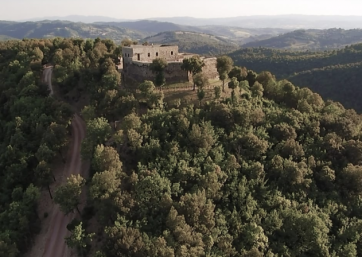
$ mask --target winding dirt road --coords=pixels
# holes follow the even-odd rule
[[[33,247],[30,251],[27,256],[30,257],[69,257],[75,254],[67,247],[64,238],[70,235],[66,227],[78,214],[74,213],[64,215],[57,204],[50,200],[49,195],[43,192],[43,197],[40,204],[43,208],[40,213],[47,211],[49,214],[48,218],[42,220],[42,232],[35,238]],[[59,168],[55,168],[57,180],[51,187],[53,192],[55,188],[62,184],[66,183],[66,178],[73,174],[80,174],[85,178],[88,176],[89,162],[82,162],[80,152],[81,142],[85,135],[85,123],[76,113],[71,123],[72,137],[66,158],[66,162],[64,166],[60,163]],[[43,70],[43,81],[49,85],[50,96],[54,94],[52,83],[52,71],[53,67],[46,65]],[[86,195],[84,191],[81,196],[81,205],[85,205]]]
[[[76,216],[76,213],[65,215],[62,213],[58,205],[55,205],[52,212],[49,216],[50,216],[51,220],[49,228],[47,235],[47,241],[44,250],[43,257],[65,257],[70,256],[71,252],[65,243],[64,237],[69,236],[69,232],[66,227]],[[72,141],[68,152],[66,165],[65,165],[62,178],[62,183],[66,183],[66,178],[73,174],[82,174],[82,163],[80,154],[80,150],[81,142],[85,135],[85,125],[80,117],[76,114],[73,119],[71,126],[72,126]]]
[[[53,87],[51,82],[51,78],[52,74],[53,66],[46,66],[45,68],[44,66],[43,75],[43,79],[45,83],[48,83],[49,91],[50,91],[50,95],[51,97],[54,93]]]

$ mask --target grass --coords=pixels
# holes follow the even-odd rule
[[[197,91],[193,91],[193,84],[189,82],[183,83],[176,83],[168,84],[162,87],[162,90],[164,94],[164,102],[166,102],[168,106],[173,107],[171,106],[176,106],[179,104],[182,106],[186,106],[192,104],[195,106],[199,106],[199,101],[197,95]],[[205,93],[205,97],[202,101],[202,103],[213,100],[215,95],[214,92],[214,87],[218,86],[222,89],[222,82],[218,79],[211,79],[208,86],[204,88]],[[136,98],[140,99],[139,93],[136,89],[139,83],[134,81],[128,80],[126,89],[132,91]],[[225,92],[221,92],[221,100],[231,96],[231,91],[227,85],[228,81],[225,81]]]
[[[163,87],[164,98],[164,102],[165,102],[170,106],[176,106],[178,101],[182,106],[186,106],[192,104],[199,107],[199,101],[197,95],[197,91],[193,91],[193,85],[190,83],[176,83],[178,84],[173,84]],[[214,87],[219,86],[222,88],[222,81],[218,80],[210,80],[209,83],[211,84],[204,89],[205,93],[205,97],[202,101],[202,103],[213,100],[215,95],[214,92]],[[225,98],[230,96],[231,91],[226,85],[225,90],[226,91],[221,93],[221,98]],[[227,82],[224,83],[227,84]]]

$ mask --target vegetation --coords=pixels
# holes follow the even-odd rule
[[[53,42],[49,40],[24,40],[20,41],[8,41],[0,42],[0,90],[1,94],[0,101],[1,106],[0,117],[1,128],[0,139],[0,250],[0,256],[18,256],[26,251],[31,246],[34,233],[38,232],[40,227],[39,219],[36,210],[41,187],[47,188],[53,182],[52,163],[55,157],[62,155],[63,149],[67,144],[68,139],[67,135],[72,111],[68,105],[54,98],[48,97],[49,92],[46,85],[41,82],[42,70],[41,62],[44,54],[52,52],[55,48]]]
[[[0,35],[4,35],[10,38],[22,39],[25,38],[53,38],[57,37],[93,39],[97,38],[110,39],[118,43],[126,38],[133,38],[138,39],[146,37],[148,35],[141,32],[132,30],[109,25],[80,23],[65,21],[61,21],[49,21],[27,22],[16,22],[0,21]]]
[[[60,97],[73,103],[85,94],[93,106],[99,107],[107,118],[112,117],[114,111],[121,113],[125,106],[130,106],[137,103],[129,96],[118,92],[120,81],[120,75],[116,68],[116,63],[121,47],[114,44],[113,40],[102,40],[98,38],[93,40],[54,38],[56,39],[4,41],[0,43],[0,89],[1,93],[0,102],[2,107],[0,113],[1,130],[0,151],[0,256],[18,256],[26,251],[32,245],[35,233],[39,232],[40,222],[36,209],[39,193],[42,188],[49,190],[49,197],[53,197],[49,186],[55,178],[52,172],[54,159],[63,159],[67,145],[70,120],[73,115],[73,108],[68,104],[56,98]],[[91,119],[87,123],[87,136],[82,145],[87,155],[87,149],[91,149],[89,155],[93,156],[92,147],[103,141],[109,134],[110,127],[106,119],[95,118],[97,114],[92,108],[88,108],[84,116]],[[79,177],[70,177],[66,185],[57,189],[53,199],[61,205],[62,209],[67,213],[76,209],[81,186],[85,182]],[[56,86],[56,97],[49,97],[48,86],[43,83],[42,75],[43,67],[47,62],[53,65],[53,81]],[[110,103],[118,105],[116,109],[108,110]]]
[[[96,237],[105,241],[103,247],[97,253],[104,256],[338,256],[357,256],[361,254],[359,225],[362,219],[359,211],[360,181],[360,144],[362,117],[352,110],[347,110],[339,103],[324,100],[317,94],[306,88],[300,89],[287,80],[277,81],[270,72],[255,73],[251,70],[232,68],[228,74],[240,74],[239,78],[232,78],[228,84],[232,91],[228,97],[220,97],[220,87],[215,92],[215,98],[196,107],[192,105],[184,106],[177,104],[167,107],[163,105],[142,105],[155,90],[152,82],[142,82],[135,97],[139,99],[140,106],[130,106],[107,122],[121,121],[121,125],[108,137],[103,139],[94,149],[92,164],[93,177],[90,182],[90,205],[94,207],[96,217],[103,230]],[[194,96],[202,102],[203,82],[200,73],[200,88]],[[104,118],[101,108],[94,106],[99,118]]]
[[[186,71],[191,74],[192,74],[193,78],[198,74],[202,72],[202,69],[205,65],[204,61],[198,56],[192,56],[194,57],[184,59],[182,64],[181,69]],[[194,85],[193,90],[197,89],[196,88],[196,82],[194,78]]]
[[[131,92],[120,88],[120,75],[116,69],[116,60],[122,49],[110,40],[85,40],[56,38],[52,40],[25,40],[0,43],[0,77],[1,103],[0,120],[2,124],[0,160],[1,201],[0,218],[0,256],[19,256],[30,244],[39,224],[35,209],[40,187],[46,188],[52,182],[51,163],[55,156],[60,156],[67,143],[67,132],[72,111],[68,105],[48,95],[46,86],[40,83],[41,63],[51,61],[54,65],[54,80],[65,99],[76,100],[75,95],[87,94],[89,101],[81,112],[86,124],[87,133],[82,143],[82,157],[91,162],[91,178],[86,182],[81,176],[71,176],[66,183],[55,191],[54,199],[66,214],[76,209],[83,185],[87,186],[89,215],[82,214],[82,220],[69,225],[70,235],[64,240],[82,256],[89,251],[92,239],[101,243],[101,247],[94,245],[96,256],[313,256],[362,256],[362,233],[361,190],[362,116],[336,102],[324,99],[307,88],[299,88],[287,80],[279,80],[270,72],[258,72],[233,65],[229,57],[219,57],[218,69],[228,87],[222,93],[220,87],[206,91],[207,81],[201,72],[196,72],[193,79],[198,87],[197,93],[189,91],[199,101],[199,105],[165,104],[162,91],[157,90],[153,82],[147,81]],[[93,214],[98,222],[96,232],[87,222]],[[349,49],[358,55],[358,47],[344,49],[347,58]],[[211,92],[215,93],[213,99],[207,95]]]
[[[232,53],[229,56],[234,59],[235,63],[240,66],[244,66],[259,72],[268,70],[272,72],[277,78],[281,79],[285,78],[298,85],[308,87],[322,95],[324,98],[342,102],[346,107],[355,109],[362,112],[362,106],[360,102],[360,91],[358,86],[360,83],[358,79],[359,75],[359,67],[361,66],[362,50],[362,44],[355,44],[340,50],[334,50],[321,52],[276,50],[265,48],[245,48]]]
[[[264,40],[251,42],[248,43],[242,46],[245,47],[262,47],[283,49],[298,50],[316,50],[335,49],[343,47],[347,45],[358,43],[362,43],[362,29],[350,29],[352,30],[337,29],[333,29],[329,29],[321,30],[315,29],[301,30],[297,30]]]

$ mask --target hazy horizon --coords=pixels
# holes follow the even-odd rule
[[[286,15],[297,15],[350,16],[361,16],[362,2],[357,0],[345,0],[342,5],[336,0],[307,0],[295,2],[282,0],[254,0],[253,2],[229,0],[220,1],[212,0],[183,0],[180,5],[177,1],[167,0],[159,0],[151,1],[147,0],[129,1],[121,3],[119,1],[107,0],[100,1],[94,0],[65,0],[61,1],[49,0],[13,0],[3,3],[0,12],[0,20],[11,20],[16,21],[55,16],[60,17],[76,15],[87,16],[102,16],[117,19],[126,19],[130,20],[139,19],[171,17],[215,18],[223,18],[243,16]]]

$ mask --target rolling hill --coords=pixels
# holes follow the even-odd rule
[[[248,28],[263,28],[267,27],[274,28],[281,28],[294,30],[297,29],[310,29],[312,28],[317,29],[340,28],[349,29],[358,28],[362,28],[362,16],[351,16],[329,15],[299,15],[292,14],[288,15],[261,15],[243,16],[223,18],[204,18],[182,17],[151,18],[154,20],[165,22],[170,22],[185,25],[197,26],[214,25],[230,26]]]
[[[51,21],[29,22],[16,22],[0,21],[0,35],[2,35],[17,39],[28,38],[43,38],[64,37],[97,38],[97,37],[104,38],[108,38],[113,40],[119,42],[126,38],[139,39],[147,36],[140,32],[118,27],[107,25],[78,23],[66,21]]]
[[[287,29],[259,28],[251,29],[232,26],[211,25],[203,26],[194,26],[182,25],[169,22],[162,22],[151,20],[142,20],[138,21],[116,22],[101,22],[96,24],[108,25],[116,27],[125,28],[141,32],[149,36],[164,32],[175,31],[184,31],[202,33],[211,34],[220,37],[224,37],[231,41],[236,43],[240,45],[253,41],[258,40],[262,40],[274,37],[287,32],[292,31]]]
[[[362,95],[360,75],[362,66],[362,43],[351,45],[339,50],[319,51],[300,51],[282,50],[266,48],[244,48],[229,54],[237,66],[244,66],[258,73],[265,71],[269,71],[273,73],[277,79],[288,79],[294,84],[300,86],[305,86],[317,92],[325,98],[339,101],[348,108],[353,108],[362,113],[362,104],[360,100]]]
[[[0,35],[0,41],[12,40],[16,40],[17,39],[4,35]]]
[[[178,44],[180,51],[185,52],[195,53],[212,56],[234,51],[240,47],[235,43],[231,42],[227,39],[209,34],[192,32],[179,31],[173,32],[163,32],[153,36],[145,38],[144,40],[150,43],[169,44]]]
[[[308,30],[298,30],[290,32],[274,37],[260,41],[256,41],[245,44],[244,47],[258,47],[277,48],[282,49],[303,50],[307,49],[311,50],[315,50],[334,49],[344,47],[344,46],[357,43],[362,42],[362,29],[353,29],[349,30],[339,29],[331,29],[323,30],[312,29]]]

